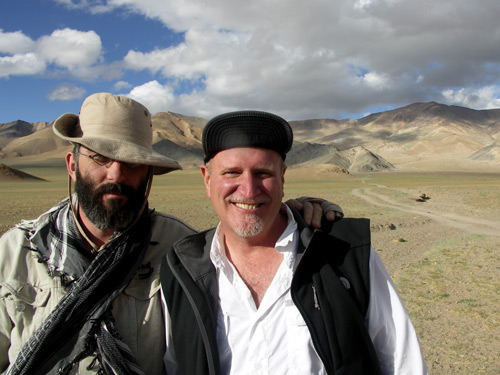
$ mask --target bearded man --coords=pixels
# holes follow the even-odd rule
[[[161,301],[158,291],[159,266],[166,247],[194,230],[178,219],[149,209],[147,200],[153,176],[180,169],[179,163],[152,150],[151,115],[144,105],[125,97],[98,92],[84,100],[79,116],[67,113],[58,118],[52,127],[56,135],[73,143],[74,147],[65,157],[69,178],[70,196],[36,219],[22,222],[2,236],[0,243],[1,284],[0,317],[0,370],[12,374],[87,373],[160,374],[165,373],[161,361],[164,344],[157,331],[163,328]]]

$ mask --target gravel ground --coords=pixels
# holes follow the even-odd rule
[[[390,219],[386,217],[372,219],[372,241],[398,288],[418,332],[430,374],[440,375],[500,374],[500,313],[498,307],[500,303],[500,256],[498,250],[500,246],[500,191],[492,198],[489,188],[487,195],[474,188],[451,190],[439,188],[432,188],[431,199],[419,203],[409,197],[419,197],[423,189],[391,189],[379,186],[355,189],[352,193],[370,204],[391,212]]]
[[[500,374],[500,251],[500,176],[443,175],[419,176],[412,175],[380,174],[358,176],[332,175],[331,181],[311,182],[314,170],[308,169],[304,175],[299,175],[284,187],[290,198],[305,195],[321,197],[340,204],[348,216],[371,218],[373,245],[379,253],[398,288],[418,333],[430,373],[436,375]],[[151,206],[184,219],[198,229],[210,227],[217,222],[204,190],[199,173],[173,174],[155,181],[150,199]],[[34,218],[67,195],[65,170],[57,177],[49,176],[48,182],[14,184],[5,182],[0,185],[0,234],[24,218]],[[415,201],[424,193],[431,198],[420,202]]]

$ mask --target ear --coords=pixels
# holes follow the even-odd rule
[[[73,152],[68,152],[65,158],[67,170],[69,175],[75,183],[76,179],[76,160],[75,156]]]
[[[207,166],[204,164],[200,166],[201,174],[202,174],[206,190],[207,196],[209,198],[211,198],[210,187],[210,173]]]

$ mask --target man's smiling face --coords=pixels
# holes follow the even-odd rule
[[[228,149],[217,153],[210,161],[207,166],[201,166],[208,197],[209,197],[221,223],[221,229],[225,232],[232,232],[241,237],[253,237],[268,234],[278,217],[283,195],[284,174],[285,168],[282,158],[277,152],[267,149],[246,147]]]

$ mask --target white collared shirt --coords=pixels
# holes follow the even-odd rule
[[[283,255],[283,260],[258,309],[248,288],[226,256],[224,247],[219,241],[219,227],[215,235],[211,249],[211,259],[217,270],[219,289],[219,306],[217,338],[221,363],[221,373],[237,375],[250,374],[254,375],[297,374],[326,374],[324,367],[314,348],[309,331],[300,313],[291,300],[290,287],[296,262],[299,237],[296,223],[288,208],[288,225],[276,244],[275,249]],[[417,336],[405,308],[393,283],[375,250],[371,248],[370,263],[370,275],[371,289],[369,309],[365,320],[384,374],[427,374],[425,363]],[[167,313],[167,350],[165,361],[169,375],[176,374],[175,358],[170,335],[170,321]]]
[[[301,315],[291,300],[290,289],[298,246],[298,235],[297,226],[290,213],[288,225],[276,244],[274,249],[283,255],[283,260],[258,309],[248,288],[226,256],[217,231],[212,244],[211,259],[217,270],[219,285],[219,299],[220,303],[217,339],[219,344],[222,374],[244,375],[273,374],[326,374],[322,363],[315,350],[307,327]]]

